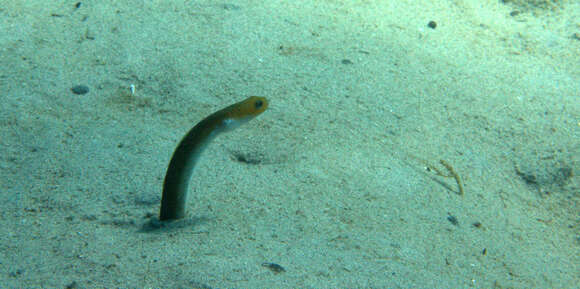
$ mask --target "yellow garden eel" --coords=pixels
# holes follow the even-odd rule
[[[185,206],[189,182],[195,165],[200,155],[210,141],[220,133],[234,129],[252,119],[266,110],[268,106],[268,100],[263,97],[252,96],[240,102],[227,107],[212,114],[202,120],[189,131],[183,138],[175,150],[169,164],[164,181],[159,220],[163,221],[168,220],[179,219],[185,217]]]

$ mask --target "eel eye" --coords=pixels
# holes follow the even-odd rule
[[[262,107],[263,105],[263,101],[261,100],[259,100],[255,102],[255,108],[258,109]]]

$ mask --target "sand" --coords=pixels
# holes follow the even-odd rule
[[[3,0],[0,4],[0,147],[0,269],[1,288],[473,288],[572,288],[580,284],[580,167],[580,3],[576,1],[234,1],[63,1],[59,2]],[[174,147],[189,129],[208,114],[252,95],[267,96],[271,107],[250,123],[215,139],[201,157],[191,181],[186,218],[152,229],[158,214],[163,178]],[[465,188],[461,195],[456,181],[439,161],[450,163]],[[80,84],[90,88],[87,94],[75,94],[70,89]]]

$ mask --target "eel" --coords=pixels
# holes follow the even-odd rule
[[[159,220],[163,221],[179,219],[185,217],[185,206],[190,179],[195,165],[203,151],[211,141],[220,133],[230,131],[249,121],[264,112],[268,106],[268,102],[265,97],[252,96],[242,101],[236,103],[218,111],[208,116],[195,125],[182,139],[176,148],[169,163],[164,182],[160,210]]]

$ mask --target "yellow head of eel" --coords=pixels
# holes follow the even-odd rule
[[[252,96],[242,101],[232,105],[224,109],[226,113],[226,117],[228,118],[240,120],[248,117],[252,118],[260,114],[266,110],[268,106],[268,102],[266,98],[257,96]]]

